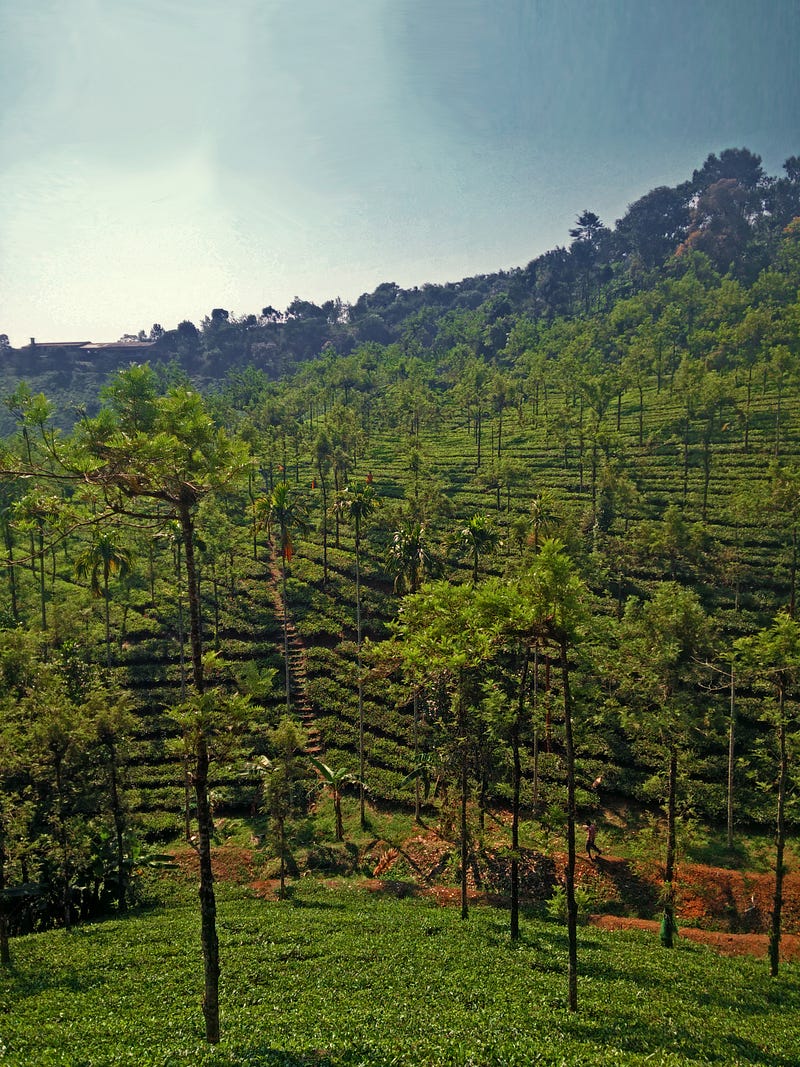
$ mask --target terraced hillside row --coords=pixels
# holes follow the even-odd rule
[[[123,832],[117,779],[105,814],[106,779],[121,759],[129,830],[153,839],[179,834],[191,809],[181,745],[212,740],[211,799],[218,816],[258,809],[266,782],[248,765],[254,756],[275,757],[273,732],[287,710],[307,732],[303,747],[338,772],[361,773],[371,803],[413,805],[423,773],[441,803],[453,805],[453,755],[469,731],[468,775],[480,812],[511,797],[512,743],[520,743],[521,799],[542,819],[555,819],[565,800],[562,674],[540,633],[517,705],[525,711],[522,735],[513,742],[507,724],[521,655],[507,643],[496,645],[490,671],[471,673],[466,724],[453,725],[454,697],[443,674],[399,669],[402,651],[375,655],[422,584],[444,578],[452,589],[521,588],[548,537],[563,543],[584,591],[583,648],[573,648],[578,809],[591,811],[603,790],[656,808],[665,796],[664,734],[657,731],[670,696],[659,703],[646,661],[633,662],[642,614],[665,591],[677,603],[686,593],[708,633],[700,662],[681,665],[682,813],[719,821],[731,805],[740,821],[771,819],[775,772],[774,715],[769,679],[735,668],[733,706],[727,691],[734,642],[795,613],[800,485],[800,307],[798,289],[800,229],[788,228],[769,268],[751,285],[717,274],[699,254],[686,255],[633,295],[608,292],[591,313],[568,320],[531,319],[495,297],[478,307],[449,311],[390,344],[365,343],[341,358],[329,350],[277,384],[250,368],[204,399],[183,380],[164,391],[152,368],[132,366],[109,384],[97,417],[82,418],[72,432],[56,432],[47,403],[21,387],[6,406],[18,425],[2,451],[0,526],[5,547],[2,598],[7,674],[3,696],[22,737],[7,743],[37,755],[5,764],[3,787],[11,811],[22,811],[36,847],[10,859],[11,877],[21,879],[33,856],[65,877]],[[39,727],[63,699],[78,718],[83,688],[112,706],[117,689],[129,694],[136,725],[112,736],[98,713],[65,739],[77,786],[52,799],[63,779],[59,746],[44,749]],[[33,634],[57,700],[11,667],[22,632]],[[99,819],[95,843],[75,840],[73,857],[63,843],[87,813]],[[248,720],[224,723],[228,700],[249,694]],[[284,602],[291,693],[284,691]],[[48,844],[54,819],[61,829],[61,851]]]

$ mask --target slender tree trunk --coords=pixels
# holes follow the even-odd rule
[[[364,714],[363,701],[362,654],[362,628],[360,578],[360,523],[357,517],[355,523],[356,588],[357,640],[358,705],[359,751],[359,791],[360,825],[362,830],[366,830],[365,796]]]
[[[215,558],[211,562],[212,584],[212,589],[214,612],[214,647],[215,651],[219,651],[220,606],[219,599],[219,585],[217,575]]]
[[[341,805],[341,794],[339,790],[334,788],[332,797],[334,806],[335,818],[335,840],[342,841],[344,837],[342,812]]]
[[[781,933],[781,922],[783,899],[783,885],[785,873],[784,857],[785,845],[785,808],[788,772],[788,759],[786,733],[785,710],[786,683],[784,677],[779,677],[779,713],[777,733],[779,752],[779,762],[777,788],[777,806],[775,839],[776,851],[775,883],[769,945],[770,976],[775,978],[778,974]]]
[[[413,697],[413,737],[414,759],[415,766],[417,765],[419,757],[419,692],[415,689]],[[416,823],[419,824],[421,820],[421,809],[420,786],[418,775],[415,779],[415,809],[414,818]]]
[[[108,740],[107,745],[109,757],[111,804],[115,833],[117,858],[117,875],[118,883],[117,892],[119,910],[125,910],[126,902],[127,879],[125,869],[124,830],[124,818],[119,796],[118,773],[116,747],[112,740]]]
[[[253,475],[251,471],[248,477],[248,494],[250,499],[252,519],[251,525],[252,535],[252,544],[253,560],[257,562],[258,556],[258,547],[257,543],[258,527],[258,519],[256,503],[256,498],[253,486]]]
[[[7,573],[9,588],[12,618],[16,625],[19,621],[16,575],[13,552],[13,536],[9,525],[5,523],[4,530],[4,537],[7,553]]]
[[[539,791],[539,749],[538,714],[539,650],[537,645],[534,650],[533,697],[533,772],[532,795],[532,804],[534,812],[538,809]]]
[[[8,926],[8,920],[4,909],[0,908],[0,966],[9,967],[11,963]],[[0,895],[5,889],[5,865],[6,861],[5,840],[5,828],[0,822]]]
[[[285,899],[285,872],[286,868],[285,843],[285,819],[281,816],[278,821],[279,833],[280,866],[279,873],[279,884],[280,882],[279,893],[280,899]]]
[[[466,732],[466,721],[463,696],[463,682],[460,678],[457,698],[458,702],[457,721],[460,753],[460,811],[459,822],[460,844],[460,884],[461,918],[465,920],[468,918],[467,877],[469,856],[468,839],[467,805],[468,799],[468,750]]]
[[[575,868],[576,860],[575,837],[576,808],[575,787],[575,757],[572,722],[572,715],[567,642],[562,638],[560,642],[560,660],[562,679],[565,725],[565,749],[567,769],[567,841],[568,853],[566,875],[567,918],[568,930],[568,1006],[570,1011],[578,1011],[577,968],[577,906],[575,896]]]
[[[711,438],[713,433],[713,419],[712,419],[703,438],[703,467],[704,477],[702,503],[702,518],[705,523],[707,517],[707,506],[710,477],[712,454]]]
[[[103,583],[105,632],[107,659],[107,668],[111,669],[111,649],[110,626],[109,580],[107,568],[104,568]]]
[[[288,616],[287,593],[287,576],[286,555],[283,545],[285,541],[285,531],[281,532],[281,567],[283,614],[283,637],[285,672],[286,710],[287,715],[291,717],[291,678],[288,641]]]
[[[780,438],[781,422],[782,382],[779,380],[777,392],[776,417],[775,426],[775,434],[774,454],[777,459],[780,454],[780,448],[781,442]]]
[[[196,744],[194,774],[194,783],[197,812],[200,879],[201,940],[204,962],[204,987],[203,1008],[207,1043],[219,1043],[219,1007],[218,992],[220,968],[218,939],[216,929],[216,908],[211,853],[211,839],[213,827],[208,780],[209,756],[206,737],[201,733]],[[183,497],[178,507],[185,554],[190,618],[190,636],[194,687],[199,697],[203,694],[204,686],[200,624],[200,610],[194,554],[194,538],[191,502]]]
[[[178,619],[180,686],[180,696],[182,704],[186,698],[185,630],[184,625],[182,580],[182,558],[181,543],[175,545],[175,555]],[[184,752],[183,761],[184,789],[184,835],[187,842],[191,842],[191,778],[188,754]]]
[[[62,755],[54,753],[54,769],[56,789],[58,832],[58,838],[61,855],[62,873],[62,904],[65,928],[71,929],[70,883],[71,869],[69,854],[69,846],[66,821],[66,806],[62,768]]]
[[[511,734],[512,758],[512,841],[510,919],[510,935],[512,940],[519,939],[519,829],[521,786],[520,729],[524,706],[530,655],[530,649],[526,647],[522,673],[519,686],[517,714],[513,720]]]
[[[735,758],[735,738],[736,716],[735,693],[735,669],[732,662],[730,681],[730,703],[727,770],[727,849],[732,851],[734,838],[734,780]]]
[[[667,842],[664,881],[664,918],[662,930],[662,944],[668,948],[672,948],[674,944],[675,917],[674,912],[674,873],[676,849],[676,815],[677,769],[678,754],[676,746],[671,743],[669,751],[668,789],[667,804]]]
[[[319,469],[323,503],[322,518],[323,556],[323,585],[327,587],[328,581],[328,554],[327,501],[327,488],[321,467]]]
[[[688,496],[688,481],[689,459],[689,428],[687,420],[683,441],[683,503],[686,504]]]
[[[790,567],[790,598],[789,613],[791,618],[795,618],[796,610],[797,561],[798,549],[797,526],[793,523],[791,536],[792,538],[792,547]]]
[[[42,524],[39,523],[38,535],[39,545],[39,578],[40,608],[41,622],[43,631],[47,631],[46,596],[44,534]]]

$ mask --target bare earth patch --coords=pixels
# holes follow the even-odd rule
[[[767,958],[768,938],[766,934],[735,934],[718,931],[681,927],[678,936],[703,944],[724,956],[751,956]],[[659,921],[608,915],[592,915],[590,920],[592,925],[602,929],[621,931],[633,929],[651,931],[656,939],[659,935]],[[781,960],[800,961],[800,936],[788,934],[784,934],[781,939],[780,948]]]
[[[675,881],[679,936],[705,945],[725,956],[749,955],[766,958],[774,876],[685,863],[678,868]],[[664,872],[658,864],[642,864],[603,854],[594,864],[579,855],[575,881],[617,914],[592,914],[590,922],[602,930],[646,930],[659,937],[658,899]],[[435,899],[442,906],[458,907],[461,895],[448,862],[452,860],[453,845],[434,831],[417,834],[401,846],[379,847],[369,855],[375,860],[375,876],[361,880],[364,889],[398,897],[418,895]],[[277,899],[278,879],[262,877],[263,858],[251,849],[230,845],[215,846],[213,853],[215,879],[247,885],[263,899]],[[521,898],[528,901],[547,899],[552,886],[547,879],[549,863],[556,882],[562,879],[566,856],[558,854],[549,859],[532,852],[521,870]],[[800,961],[800,873],[787,874],[784,884],[783,933],[780,952],[783,960]],[[480,885],[470,870],[469,895],[470,903],[491,903],[501,906],[508,904],[503,863],[490,854],[482,858]],[[188,847],[175,851],[174,861],[186,878],[198,876],[197,852]]]

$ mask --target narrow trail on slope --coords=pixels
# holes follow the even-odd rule
[[[277,618],[283,627],[284,617],[286,621],[286,643],[288,648],[290,700],[290,705],[293,713],[302,723],[307,739],[305,754],[318,757],[323,749],[314,709],[307,693],[307,675],[306,646],[284,601],[282,590],[282,566],[280,557],[275,545],[271,541],[269,563],[270,585]]]

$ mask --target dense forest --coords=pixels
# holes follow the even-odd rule
[[[575,825],[616,797],[651,811],[664,855],[663,923],[669,943],[673,920],[672,886],[681,826],[697,821],[718,827],[731,851],[742,828],[774,829],[776,878],[770,945],[771,973],[778,974],[785,842],[797,828],[800,625],[796,619],[800,473],[800,159],[787,159],[784,177],[770,178],[746,148],[714,154],[682,185],[647,192],[611,229],[589,210],[578,215],[569,244],[512,271],[406,290],[388,282],[352,304],[303,302],[235,319],[218,307],[203,322],[129,336],[148,362],[131,361],[124,347],[36,346],[2,351],[6,435],[0,455],[0,518],[3,552],[0,598],[0,948],[7,964],[11,936],[128,907],[136,897],[136,877],[182,834],[199,852],[207,1039],[219,1040],[213,842],[219,818],[257,818],[281,876],[345,865],[342,795],[356,796],[362,828],[376,809],[438,812],[457,846],[462,915],[487,816],[508,812],[512,937],[519,931],[520,819],[562,830],[569,856],[564,887],[571,940],[569,1001],[576,1008]],[[332,805],[331,839],[309,836],[304,814],[320,787]]]

